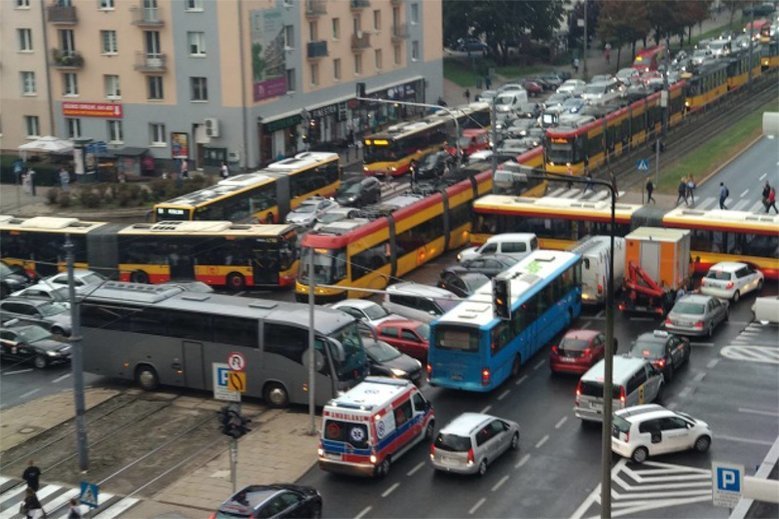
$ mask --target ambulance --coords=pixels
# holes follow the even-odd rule
[[[411,381],[381,377],[368,377],[345,394],[332,400],[324,407],[322,433],[318,454],[319,467],[324,470],[335,472],[380,477],[386,476],[392,462],[422,440],[432,441],[435,425],[435,416],[431,405]]]

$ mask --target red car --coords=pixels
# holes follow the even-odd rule
[[[550,354],[550,367],[553,373],[570,373],[583,374],[605,355],[605,333],[593,330],[582,329],[580,330],[571,330],[566,333],[559,344],[552,346]],[[616,350],[616,338],[615,340],[615,352]]]
[[[522,80],[520,82],[527,91],[529,96],[533,97],[542,94],[544,90],[542,85],[535,81],[531,80]]]
[[[379,339],[388,343],[407,355],[419,360],[424,364],[427,359],[427,355],[429,344],[430,329],[428,325],[419,321],[402,319],[404,320],[389,320],[379,323],[376,328]]]

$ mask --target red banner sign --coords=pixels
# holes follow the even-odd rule
[[[64,102],[62,106],[64,116],[74,116],[116,118],[123,118],[122,104],[106,103],[65,102]]]

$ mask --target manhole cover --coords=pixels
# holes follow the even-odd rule
[[[18,430],[17,432],[21,434],[30,434],[38,431],[41,430],[39,427],[35,427],[29,426],[28,427],[24,427]]]

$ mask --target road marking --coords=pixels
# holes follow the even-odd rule
[[[530,454],[525,454],[520,460],[516,465],[515,463],[515,468],[519,468],[523,466],[529,459],[530,458]]]
[[[469,510],[468,514],[473,515],[478,509],[478,508],[482,506],[486,500],[486,498],[482,498]]]
[[[695,376],[694,381],[696,382],[700,382],[705,378],[706,374],[705,372],[700,372]]]
[[[127,510],[133,507],[139,500],[135,498],[125,498],[112,505],[102,512],[95,516],[95,519],[112,519],[120,515]]]
[[[697,342],[690,342],[691,346],[704,347],[714,347],[714,343],[712,342],[705,342],[701,343]]]
[[[747,189],[743,191],[740,195],[741,198],[745,197],[746,195],[749,191],[749,189]]]
[[[234,294],[234,295],[239,296],[241,296],[247,292],[244,289],[243,291],[239,291]]]
[[[23,399],[36,393],[40,391],[40,388],[37,388],[20,395],[19,399]]]
[[[520,385],[523,381],[527,379],[528,375],[523,375],[522,377],[518,379],[515,383],[516,386]]]
[[[511,390],[507,389],[497,397],[498,402],[499,401],[506,397],[510,392],[510,391]]]
[[[536,364],[533,368],[535,370],[539,369],[539,368],[545,364],[545,360],[542,360]]]
[[[381,494],[382,497],[386,497],[389,495],[400,486],[400,482],[396,482]]]
[[[60,495],[56,498],[46,503],[45,504],[46,510],[48,510],[47,514],[50,516],[54,516],[53,512],[57,511],[57,510],[71,499],[80,495],[80,489],[72,489]]]
[[[582,325],[582,328],[586,329],[590,327],[592,323],[592,321],[588,321]]]
[[[759,181],[763,181],[767,176],[767,173],[765,173],[759,177]],[[779,166],[779,163],[778,164]]]
[[[491,491],[494,492],[498,490],[509,478],[509,475],[506,475],[498,481],[492,488]]]
[[[558,429],[567,421],[568,417],[569,416],[563,416],[555,425],[555,429]]]
[[[70,377],[71,375],[71,373],[67,373],[57,378],[53,380],[52,379],[52,383],[57,383]]]
[[[604,310],[600,310],[595,316],[596,318],[600,318],[604,316]]]
[[[686,386],[680,391],[679,396],[681,398],[686,398],[689,394],[691,390],[691,388],[690,386]]]
[[[717,435],[717,440],[727,440],[737,442],[748,443],[753,444],[770,446],[774,443],[771,441],[758,440],[754,439],[737,437],[724,435]]]
[[[492,407],[491,403],[490,405],[488,405],[484,408],[481,410],[481,414],[486,414]]]
[[[28,369],[24,369],[13,371],[11,371],[3,373],[3,375],[13,375],[26,373],[31,372],[34,370],[31,368],[26,368]]]
[[[408,476],[412,476],[414,474],[424,466],[426,464],[423,462],[421,462],[418,464],[413,468],[409,471],[408,471],[406,475]]]
[[[535,445],[535,448],[539,448],[544,445],[549,438],[549,435],[547,434]]]
[[[772,411],[768,411],[746,408],[738,408],[738,411],[744,413],[749,413],[761,415],[772,416],[779,416],[779,412]]]
[[[363,517],[372,510],[372,506],[368,506],[362,510],[354,519],[360,519]]]
[[[718,363],[720,359],[718,358],[714,359],[713,359],[707,363],[706,367],[708,368],[706,369],[711,369],[715,367]]]

